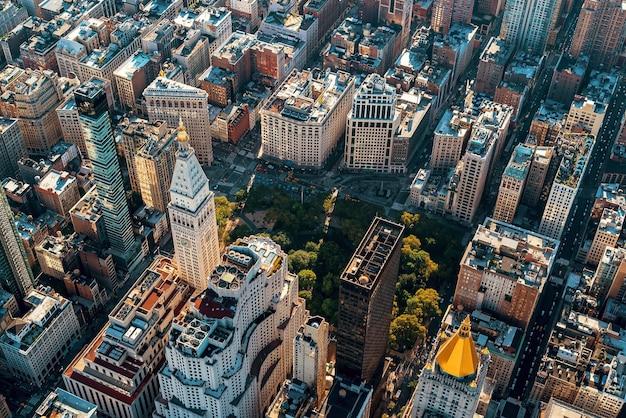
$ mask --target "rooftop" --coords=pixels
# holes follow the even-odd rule
[[[437,125],[434,133],[437,135],[441,135],[459,137],[465,137],[474,120],[471,116],[456,110],[447,109]]]
[[[578,188],[578,186],[586,169],[588,160],[595,142],[595,137],[589,134],[569,133],[561,133],[557,141],[559,154],[563,156],[554,182],[574,189]]]
[[[379,274],[384,268],[396,247],[401,244],[402,235],[404,230],[403,226],[384,219],[376,217],[365,234],[340,278],[341,281],[345,281],[367,289],[371,289],[375,287]]]
[[[62,172],[53,169],[49,171],[39,180],[38,187],[43,190],[52,191],[57,194],[60,194],[69,189],[76,181],[75,177],[64,171]]]
[[[150,62],[150,55],[140,50],[138,50],[125,61],[114,71],[114,75],[121,78],[132,79],[136,72],[147,66]]]
[[[507,166],[504,171],[504,176],[510,177],[521,180],[525,178],[533,157],[533,148],[523,144],[517,144]]]
[[[347,89],[351,89],[354,84],[354,77],[347,73],[341,71],[328,73],[317,70],[294,70],[267,102],[263,109],[265,112],[272,113],[300,122],[317,123],[322,123],[332,111]]]
[[[54,418],[89,418],[96,417],[97,413],[97,406],[74,395],[60,388],[56,388],[53,392],[49,393],[42,403],[37,409],[35,413],[35,418],[43,418],[47,417]]]
[[[501,66],[505,66],[511,57],[515,48],[515,45],[511,44],[500,38],[492,37],[489,41],[487,45],[482,52],[480,56],[480,61],[492,61]]]
[[[233,33],[223,45],[214,52],[212,57],[225,60],[232,64],[238,61],[242,57],[246,50],[252,46],[257,42],[255,36],[239,31]]]
[[[525,285],[540,288],[547,279],[556,255],[560,242],[544,236],[513,225],[487,218],[483,225],[479,225],[475,234],[462,260],[461,264],[480,270],[488,270],[517,281],[522,280]]]

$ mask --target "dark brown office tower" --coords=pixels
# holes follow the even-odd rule
[[[585,0],[580,13],[570,48],[570,54],[577,58],[582,53],[589,56],[589,69],[596,69],[603,68],[609,70],[613,65],[624,44],[626,33],[625,27],[626,23],[626,8],[622,8],[622,0]]]
[[[387,345],[391,315],[400,259],[401,242],[404,226],[376,217],[373,221],[342,275],[340,279],[337,342],[337,369],[340,374],[352,377],[357,377],[368,382],[372,379],[384,356]]]
[[[357,15],[358,19],[362,21],[363,24],[370,23],[374,26],[378,25],[379,0],[358,0],[358,8]]]

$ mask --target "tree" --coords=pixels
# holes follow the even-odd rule
[[[235,226],[230,233],[230,236],[232,240],[234,240],[251,235],[252,231],[251,230],[247,225],[243,224],[238,224],[240,225]]]
[[[328,321],[329,323],[334,324],[336,323],[336,317],[338,309],[338,303],[336,299],[330,298],[326,298],[322,303],[321,308],[324,316]]]
[[[289,254],[288,261],[289,271],[294,272],[298,272],[302,270],[310,267],[310,255],[308,251],[302,250],[296,250]]]
[[[403,314],[391,321],[390,330],[390,335],[394,336],[390,340],[390,345],[395,345],[397,348],[391,347],[397,350],[402,351],[413,346],[418,338],[424,338],[426,335],[426,329],[415,315],[407,314]]]
[[[323,209],[326,214],[330,214],[332,207],[333,207],[334,199],[333,195],[331,194],[326,197],[323,203]]]
[[[248,196],[248,193],[243,189],[242,189],[237,192],[236,191],[235,198],[236,202],[241,202],[245,201]]]
[[[413,297],[408,298],[405,313],[414,315],[419,318],[424,319],[443,314],[439,306],[440,297],[437,291],[431,288],[425,289],[418,289]]]
[[[411,251],[419,250],[421,247],[421,242],[419,238],[412,234],[402,239],[402,251],[403,253],[407,253]]]
[[[216,214],[216,218],[218,226],[223,227],[225,226],[228,219],[232,214],[232,205],[225,196],[218,196],[214,198]]]
[[[337,293],[339,281],[336,275],[332,273],[327,273],[322,280],[322,293],[327,297],[335,297]]]
[[[307,305],[311,302],[312,298],[312,291],[310,290],[300,290],[298,294],[299,297],[305,300]],[[307,306],[308,307],[310,308],[311,307]]]
[[[407,212],[405,212],[401,215],[400,220],[403,225],[410,230],[414,228],[416,226],[420,219],[420,215],[418,214],[414,214]]]
[[[288,249],[291,245],[293,240],[292,241],[291,235],[284,231],[278,231],[278,232],[272,235],[271,238],[276,244],[280,245],[283,250],[284,250]]]
[[[308,269],[302,269],[298,274],[299,285],[299,289],[304,290],[312,290],[316,282],[317,276],[312,270]]]

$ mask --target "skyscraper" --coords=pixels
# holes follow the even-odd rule
[[[146,101],[148,115],[150,122],[165,121],[171,127],[178,125],[180,118],[189,131],[190,144],[195,150],[197,158],[201,164],[210,164],[213,158],[208,107],[208,94],[203,90],[163,77],[157,77],[144,91],[143,95]]]
[[[75,99],[86,145],[88,156],[92,163],[95,186],[101,203],[106,233],[112,250],[125,260],[134,254],[129,253],[135,242],[133,232],[131,219],[123,185],[122,173],[117,157],[111,122],[109,117],[107,97],[103,88],[91,82],[85,82],[75,92]]]
[[[0,117],[0,178],[12,177],[16,178],[19,173],[17,162],[20,159],[27,156],[26,151],[25,144],[18,124],[18,120],[9,118]]]
[[[626,8],[621,0],[585,0],[580,13],[570,48],[570,54],[577,58],[581,53],[589,56],[589,65],[591,69],[598,69],[602,67],[606,70],[610,69],[613,65],[617,56],[622,50],[626,37]]]
[[[298,297],[298,282],[296,276],[288,272],[288,257],[277,244],[265,237],[252,236],[235,242],[225,250],[218,266],[212,272],[206,289],[193,297],[167,328],[169,337],[165,347],[166,363],[159,371],[160,395],[156,400],[154,417],[200,417],[204,418],[223,417],[261,417],[293,366],[293,341],[305,318],[305,302]]]
[[[566,224],[570,211],[582,182],[595,141],[594,135],[570,133],[572,134],[561,134],[558,141],[558,150],[561,160],[559,169],[552,185],[539,227],[539,233],[555,239],[560,239]]]
[[[444,35],[448,32],[453,23],[460,22],[471,23],[472,14],[474,6],[474,0],[434,0],[432,8],[432,12],[431,25],[434,30]]]
[[[434,347],[418,380],[418,384],[414,394],[412,418],[420,418],[426,416],[445,416],[459,418],[470,418],[474,416],[485,381],[490,358],[488,349],[479,351],[476,347],[472,336],[470,318],[468,314],[457,331],[450,336],[442,332],[435,341]]]
[[[500,35],[500,38],[504,39],[508,42],[515,44],[518,49],[540,55],[544,52],[553,21],[554,14],[558,12],[559,0],[507,0],[505,5]]]
[[[533,155],[533,148],[524,144],[518,144],[515,148],[507,166],[503,173],[494,210],[493,219],[508,223],[512,223],[513,219],[522,196]]]
[[[10,208],[5,194],[3,192],[0,199],[0,286],[15,296],[17,300],[21,300],[33,290],[34,277],[29,264],[27,261],[26,254],[13,217],[13,214]]]
[[[388,339],[395,288],[400,259],[401,240],[404,229],[402,225],[397,224],[376,216],[340,278],[337,336],[337,369],[340,374],[344,374],[368,381],[374,377],[385,353]]]
[[[179,276],[194,288],[200,290],[206,288],[208,278],[218,264],[220,259],[218,233],[213,192],[209,188],[209,181],[201,167],[194,150],[189,144],[189,137],[181,119],[177,136],[178,148],[170,190],[170,202],[168,207],[176,260]]]
[[[352,102],[352,108],[347,117],[344,158],[344,164],[348,169],[363,170],[370,170],[378,172],[393,172],[392,160],[395,136],[401,121],[401,112],[396,109],[396,92],[395,88],[386,83],[385,79],[376,73],[367,76],[356,93]]]
[[[294,364],[293,377],[305,383],[314,390],[317,395],[318,406],[323,399],[326,388],[326,371],[328,344],[328,324],[323,317],[317,316],[307,317],[306,322],[302,326],[296,335],[294,342]]]

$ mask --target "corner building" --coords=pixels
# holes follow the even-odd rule
[[[400,259],[401,240],[404,226],[376,217],[373,221],[346,268],[340,278],[337,336],[337,369],[339,373],[358,378],[369,382],[374,376],[386,352],[395,289]]]
[[[478,404],[479,398],[485,385],[488,366],[490,361],[489,351],[485,349],[478,351],[472,338],[469,314],[462,323],[458,330],[451,335],[442,332],[435,342],[436,349],[432,351],[426,364],[418,380],[418,385],[414,393],[413,408],[410,418],[418,418],[436,416],[441,416],[459,418],[469,418],[474,417]]]
[[[166,349],[166,363],[159,372],[160,394],[156,401],[155,418],[261,417],[292,368],[293,362],[293,340],[305,320],[305,302],[299,298],[297,276],[288,273],[287,255],[269,238],[253,236],[238,241],[228,247],[221,257],[221,261],[210,276],[208,288],[191,299],[185,309],[173,320]]]
[[[294,165],[302,167],[321,168],[326,162],[332,152],[336,149],[343,134],[355,87],[355,78],[347,73],[341,71],[325,73],[318,70],[305,70],[300,72],[295,69],[270,98],[260,112],[263,155],[282,161],[291,161]]]

